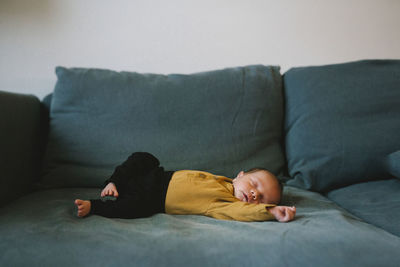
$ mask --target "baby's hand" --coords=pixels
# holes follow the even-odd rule
[[[276,207],[268,208],[268,210],[269,212],[274,215],[275,218],[280,222],[287,222],[293,220],[295,216],[296,212],[296,208],[293,206],[294,207],[282,206],[274,206]]]
[[[115,185],[113,185],[115,184],[110,182],[102,191],[101,193],[101,197],[109,196],[113,196],[118,197],[118,195],[119,195]]]

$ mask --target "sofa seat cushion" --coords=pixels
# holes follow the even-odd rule
[[[50,131],[45,160],[44,177],[41,185],[59,187],[99,187],[107,177],[111,175],[115,167],[123,162],[131,153],[139,151],[149,152],[156,156],[167,170],[197,169],[232,177],[242,170],[254,167],[264,167],[278,175],[283,169],[285,164],[282,146],[283,101],[282,82],[279,67],[256,65],[183,75],[142,74],[131,72],[119,72],[108,70],[58,67],[56,71],[58,79],[52,98],[50,109]]]
[[[380,227],[400,237],[400,180],[396,179],[389,179],[391,180],[376,181],[357,184],[329,192],[327,196],[332,200],[355,215],[370,223]]]
[[[5,266],[52,266],[197,266],[379,266],[397,266],[400,261],[400,239],[396,236],[357,219],[320,194],[286,186],[284,204],[297,206],[298,212],[296,219],[288,223],[281,223],[274,221],[247,223],[243,222],[218,220],[202,216],[176,215],[158,214],[148,218],[138,219],[111,219],[98,216],[91,216],[82,219],[75,216],[76,212],[73,202],[75,198],[92,198],[101,194],[99,189],[81,188],[55,189],[36,192],[26,196],[0,210],[0,262]]]

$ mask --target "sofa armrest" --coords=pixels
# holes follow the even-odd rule
[[[0,199],[0,207],[11,201],[25,194],[33,189],[33,185],[39,174],[41,158],[41,140],[40,136],[41,120],[41,104],[39,99],[35,96],[12,93],[0,91],[0,186],[1,190]]]

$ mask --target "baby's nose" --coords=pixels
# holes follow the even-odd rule
[[[257,200],[258,198],[258,194],[255,190],[251,190],[252,198],[253,200]]]

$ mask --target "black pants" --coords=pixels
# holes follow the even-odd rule
[[[172,171],[164,171],[163,167],[159,166],[160,164],[159,160],[151,154],[144,152],[135,152],[126,161],[117,167],[111,177],[105,181],[104,186],[111,182],[115,184],[119,195],[117,199],[104,201],[100,199],[91,199],[91,214],[99,215],[111,218],[137,218],[148,217],[154,214],[165,212],[165,199],[168,185],[173,173]]]

